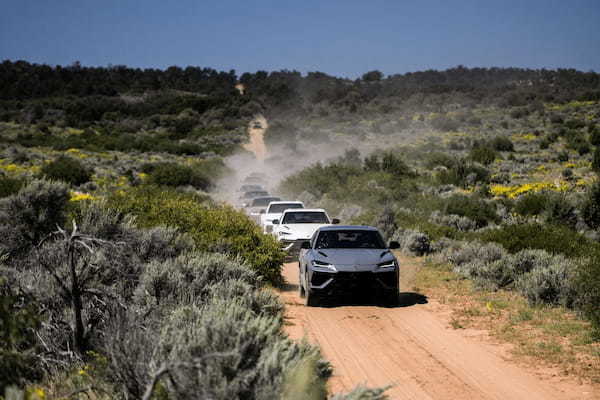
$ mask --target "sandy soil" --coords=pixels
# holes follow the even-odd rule
[[[254,118],[249,124],[248,128],[248,132],[250,139],[249,143],[244,144],[243,147],[254,154],[258,160],[263,161],[267,153],[267,150],[263,138],[265,132],[268,127],[268,123],[265,117],[259,115]]]
[[[492,343],[483,331],[453,330],[448,323],[449,313],[444,306],[420,294],[408,292],[411,287],[411,277],[419,266],[402,257],[401,306],[394,308],[384,308],[366,304],[332,306],[312,308],[304,306],[297,289],[298,275],[298,263],[285,264],[283,273],[288,283],[287,288],[281,294],[286,304],[286,330],[293,339],[305,338],[320,346],[325,357],[334,366],[334,375],[330,381],[330,391],[334,393],[348,391],[360,383],[375,387],[393,385],[387,392],[391,399],[524,399],[533,400],[596,399],[600,397],[591,387],[557,375],[554,371],[541,369],[532,371],[507,360],[507,346]]]

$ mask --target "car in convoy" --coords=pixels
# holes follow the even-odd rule
[[[273,220],[280,220],[282,215],[285,210],[290,209],[300,209],[304,208],[303,202],[299,201],[271,201],[268,205],[264,213],[261,213],[260,218],[260,225],[262,228],[264,233],[272,233],[273,229]]]
[[[254,184],[244,184],[243,186],[242,184],[238,190],[238,192],[242,192],[256,191],[260,191],[265,190],[263,186],[262,185]]]
[[[279,197],[269,196],[265,196],[263,197],[259,197],[252,199],[250,203],[245,207],[245,211],[250,217],[252,219],[259,224],[261,215],[264,214],[265,210],[270,203],[281,200]]]
[[[339,223],[339,220],[330,218],[324,209],[286,209],[282,214],[280,219],[273,220],[273,234],[282,245],[283,249],[293,254],[300,249],[302,242],[308,241],[316,230],[326,225],[335,224]]]
[[[241,207],[244,208],[248,206],[251,202],[254,199],[260,197],[266,197],[271,195],[265,190],[253,190],[251,191],[243,192],[243,194],[238,199]]]
[[[396,241],[386,244],[377,228],[366,226],[323,226],[317,229],[309,241],[302,244],[299,256],[299,286],[300,296],[304,297],[306,306],[316,306],[324,299],[346,294],[374,296],[385,305],[392,306],[397,304],[399,292],[399,264],[391,250],[400,247]]]

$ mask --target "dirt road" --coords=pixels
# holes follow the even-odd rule
[[[521,400],[586,399],[598,398],[591,388],[555,376],[541,375],[542,371],[531,371],[506,360],[503,356],[504,348],[469,332],[450,329],[442,305],[422,295],[405,291],[411,287],[410,276],[417,267],[408,259],[400,261],[405,271],[401,280],[401,306],[396,308],[384,308],[368,305],[352,305],[310,308],[303,306],[297,291],[298,274],[297,263],[284,264],[284,275],[289,285],[282,295],[286,305],[287,332],[294,340],[306,337],[313,343],[319,344],[325,357],[334,366],[334,375],[330,381],[330,392],[349,391],[359,383],[375,387],[394,385],[387,392],[391,399],[517,399]]]
[[[254,118],[250,123],[248,128],[248,132],[250,139],[249,143],[242,145],[245,149],[255,154],[256,158],[260,161],[262,161],[266,158],[267,150],[263,139],[265,131],[268,127],[268,123],[265,117],[261,115]]]

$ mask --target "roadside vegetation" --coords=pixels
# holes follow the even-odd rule
[[[600,336],[600,244],[600,189],[596,175],[600,169],[600,75],[571,70],[469,69],[463,67],[385,77],[375,70],[354,81],[312,72],[305,76],[293,71],[236,74],[197,67],[140,70],[120,66],[105,68],[57,67],[6,61],[0,64],[0,300],[1,362],[0,392],[8,388],[5,398],[131,398],[154,399],[205,398],[292,399],[297,392],[316,399],[324,398],[330,369],[314,346],[290,341],[282,331],[283,307],[269,287],[279,285],[282,254],[272,238],[264,235],[242,214],[212,198],[218,179],[230,173],[224,158],[241,150],[249,120],[261,112],[269,119],[266,144],[284,147],[300,159],[308,155],[302,144],[310,143],[337,150],[281,182],[281,192],[325,209],[346,222],[376,224],[389,239],[398,240],[406,253],[434,256],[440,266],[424,271],[441,271],[476,297],[503,295],[517,315],[506,330],[519,339],[521,324],[535,324],[544,312],[573,323],[557,329],[574,344],[557,349],[597,361],[598,353],[591,350]],[[384,391],[361,388],[335,399],[384,399]],[[244,95],[234,87],[243,83]]]

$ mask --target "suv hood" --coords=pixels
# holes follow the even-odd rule
[[[321,227],[330,225],[328,224],[319,224],[304,223],[300,224],[289,224],[277,225],[276,232],[288,232],[289,235],[280,236],[281,239],[292,240],[307,240],[311,238],[315,231]]]
[[[317,259],[338,266],[373,266],[384,262],[396,260],[395,259],[392,253],[386,249],[315,249]]]

